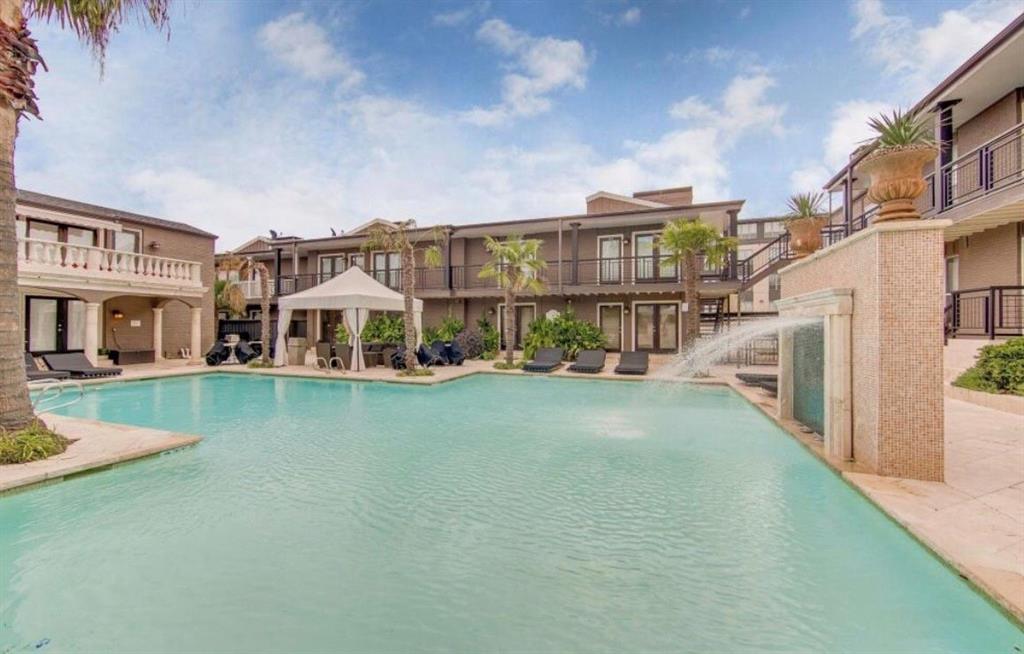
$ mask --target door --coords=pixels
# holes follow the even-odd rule
[[[85,332],[85,306],[83,301],[59,298],[26,297],[25,328],[26,351],[36,354],[59,352],[80,351],[84,350]]]
[[[650,233],[648,234],[636,234],[634,238],[635,272],[635,279],[639,282],[678,281],[677,266],[660,266],[662,259],[657,247],[657,234]]]
[[[636,325],[634,342],[637,350],[657,352],[673,352],[678,350],[678,304],[637,304],[635,308],[635,317]]]
[[[606,349],[613,351],[620,351],[622,340],[622,319],[623,309],[622,305],[614,304],[616,305],[598,305],[598,316],[599,326],[605,337],[606,343]]]
[[[374,273],[376,280],[394,290],[400,289],[401,271],[401,257],[400,253],[394,252],[378,252],[373,255]]]
[[[335,256],[321,256],[319,260],[319,276],[318,283],[322,283],[344,272],[345,268],[345,263],[346,257],[343,255]]]
[[[621,283],[622,236],[602,236],[598,238],[599,248],[599,284],[616,284]]]

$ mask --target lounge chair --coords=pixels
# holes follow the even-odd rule
[[[62,371],[40,370],[37,366],[33,356],[29,353],[25,351],[24,356],[27,380],[30,381],[36,381],[46,379],[53,379],[62,380],[70,377],[70,373]]]
[[[774,374],[752,373],[736,373],[735,377],[745,384],[750,385],[759,385],[763,382],[777,382],[778,375]]]
[[[261,351],[257,351],[253,344],[248,341],[240,341],[235,347],[234,352],[238,362],[244,365],[253,360],[261,356]]]
[[[445,345],[449,365],[454,365],[461,366],[467,357],[457,342],[454,341]]]
[[[423,343],[417,349],[416,354],[419,364],[424,367],[429,367],[437,365],[444,365],[445,361]]]
[[[633,352],[621,352],[619,364],[614,369],[615,374],[644,375],[647,373],[649,365],[649,354],[646,352]]]
[[[441,361],[441,365],[449,365],[450,363],[447,347],[443,341],[437,340],[432,343],[429,349],[430,352]]]
[[[580,373],[587,373],[594,374],[600,372],[605,367],[606,354],[605,350],[601,349],[595,350],[583,350],[578,353],[576,361],[568,367],[569,371]]]
[[[778,386],[777,381],[763,381],[757,384],[758,386],[773,396],[777,396],[778,392]]]
[[[327,372],[335,368],[341,371],[345,368],[344,364],[340,358],[332,354],[331,344],[328,342],[317,342],[315,345],[316,357],[315,364],[317,368],[322,368]]]
[[[545,373],[553,371],[560,366],[564,352],[562,348],[539,348],[534,359],[524,365],[523,370],[527,372],[534,372]]]
[[[231,351],[228,345],[222,341],[217,341],[205,355],[205,360],[208,366],[216,366],[225,362],[230,356]]]
[[[92,365],[82,352],[74,353],[45,354],[42,359],[52,371],[63,371],[69,373],[71,377],[76,379],[87,378],[94,378],[121,375],[122,369],[118,367],[96,367]]]

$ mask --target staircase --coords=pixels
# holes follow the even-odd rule
[[[791,261],[795,257],[789,243],[789,236],[788,232],[781,235],[758,250],[745,259],[737,262],[737,274],[740,284],[740,290],[744,290],[753,286]]]
[[[725,298],[702,298],[700,301],[700,337],[712,335],[718,333],[722,328],[724,321]]]

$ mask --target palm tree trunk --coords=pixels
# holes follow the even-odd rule
[[[261,339],[263,344],[260,361],[262,365],[267,366],[270,362],[269,354],[271,345],[270,312],[270,287],[269,272],[265,265],[259,264],[262,266],[258,271],[260,279],[261,305]]]
[[[504,327],[506,347],[506,363],[510,368],[514,363],[514,352],[516,331],[515,318],[515,295],[510,287],[505,290],[505,310]]]
[[[0,427],[9,430],[20,430],[36,420],[29,397],[23,357],[23,344],[19,318],[19,297],[17,283],[17,246],[15,222],[15,205],[16,193],[14,163],[15,143],[17,132],[17,113],[5,100],[0,100]],[[6,25],[16,27],[20,26],[21,0],[0,0],[0,18]]]
[[[687,310],[685,322],[686,331],[684,344],[690,344],[699,337],[700,327],[700,303],[697,290],[699,281],[699,277],[697,265],[697,255],[691,251],[685,255],[684,264],[685,299],[687,306]]]
[[[406,350],[405,355],[406,370],[413,370],[417,367],[416,346],[416,337],[413,302],[414,296],[414,278],[415,258],[413,249],[410,244],[402,248],[402,283],[404,306],[404,325]]]

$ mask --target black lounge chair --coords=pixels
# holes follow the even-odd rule
[[[745,384],[757,386],[764,382],[777,382],[778,375],[774,374],[754,373],[736,373],[735,377]]]
[[[76,379],[87,378],[94,378],[121,375],[122,369],[118,367],[94,367],[81,351],[73,353],[45,354],[42,359],[52,371],[63,371],[69,373],[71,377]]]
[[[424,367],[429,367],[437,365],[444,365],[445,361],[423,343],[417,349],[416,354],[419,364]]]
[[[234,347],[234,352],[237,359],[243,365],[261,356],[261,351],[257,351],[253,344],[247,341],[241,341]]]
[[[763,381],[757,384],[758,386],[773,396],[777,396],[778,390],[778,386],[777,381]]]
[[[454,365],[461,366],[467,357],[457,342],[454,341],[445,345],[449,365]]]
[[[447,349],[443,341],[437,340],[432,343],[429,350],[435,357],[441,361],[440,365],[448,365],[452,362],[450,362]]]
[[[205,360],[208,366],[216,366],[225,362],[230,356],[231,349],[224,341],[217,341],[205,355]]]
[[[70,378],[70,373],[63,371],[41,370],[38,368],[33,357],[30,353],[25,352],[24,356],[27,380],[31,382],[46,379],[54,379],[61,380]]]
[[[578,353],[576,361],[568,367],[568,370],[573,372],[594,374],[600,372],[605,367],[606,354],[605,350],[601,349],[595,350],[583,350]]]
[[[614,369],[615,374],[644,375],[647,373],[649,365],[649,354],[646,352],[634,352],[621,352],[619,364]]]
[[[554,370],[561,365],[563,354],[563,348],[539,348],[534,359],[524,365],[523,370],[527,372],[535,372],[546,373]]]

